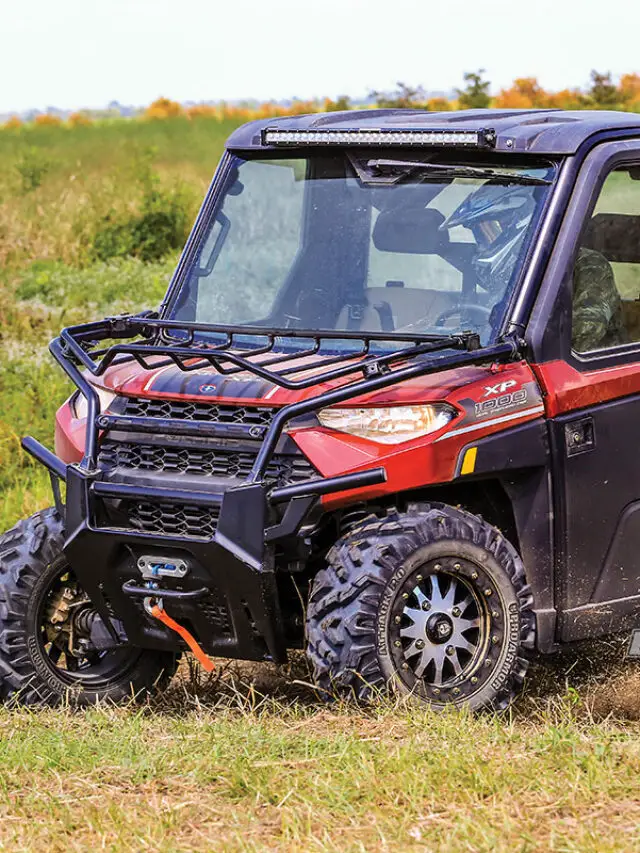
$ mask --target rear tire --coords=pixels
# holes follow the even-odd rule
[[[526,582],[523,565],[515,549],[495,527],[467,512],[442,504],[411,505],[406,513],[391,512],[384,518],[372,516],[340,539],[328,554],[328,567],[319,572],[312,586],[307,613],[308,654],[313,665],[316,683],[327,698],[347,694],[363,700],[387,688],[399,695],[409,695],[436,708],[453,705],[501,710],[508,706],[522,684],[527,667],[526,651],[534,647],[534,619],[531,593]]]
[[[89,652],[85,660],[66,653],[64,642],[55,638],[58,630],[62,638],[67,628],[67,604],[83,593],[62,552],[64,539],[61,520],[55,509],[46,509],[19,523],[0,538],[0,699],[11,699],[26,705],[56,705],[63,701],[78,705],[88,705],[103,700],[114,702],[143,698],[165,687],[175,672],[179,656],[168,652],[127,647],[105,652]]]

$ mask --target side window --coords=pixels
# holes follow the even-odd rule
[[[627,166],[610,172],[604,183],[594,211],[582,234],[573,272],[572,349],[579,353],[586,353],[640,341],[640,166]]]

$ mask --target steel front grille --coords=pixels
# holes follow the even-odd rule
[[[264,408],[252,406],[240,406],[160,399],[136,398],[127,398],[122,414],[132,417],[167,418],[180,420],[237,424],[245,424],[251,426],[269,426],[275,413],[274,408]]]
[[[215,534],[219,513],[217,508],[172,504],[155,504],[148,502],[136,502],[132,501],[127,503],[122,507],[128,519],[128,526],[139,531],[159,535],[210,538]]]
[[[143,444],[105,440],[100,447],[99,465],[103,470],[126,469],[173,475],[207,475],[219,478],[247,478],[256,457],[256,452],[222,449],[199,449],[184,447],[171,447],[153,444]],[[275,454],[267,469],[267,477],[276,481],[278,485],[301,482],[317,476],[317,472],[308,460],[300,454]]]
[[[124,430],[115,434],[107,433],[100,445],[98,463],[107,481],[130,482],[145,482],[144,477],[163,476],[167,485],[177,486],[184,490],[221,489],[220,480],[243,480],[247,478],[255,461],[261,442],[253,440],[208,439],[206,443],[184,437],[179,439],[158,432],[152,436],[129,433]],[[215,534],[219,515],[218,508],[135,500],[105,501],[106,518],[104,523],[149,534],[182,537],[210,538]],[[181,401],[128,398],[120,414],[131,417],[164,418],[268,427],[276,410],[254,407],[192,403]],[[265,476],[279,487],[319,477],[318,471],[288,439],[287,451],[272,455]],[[219,482],[210,485],[205,477]]]

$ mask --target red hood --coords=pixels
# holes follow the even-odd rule
[[[108,369],[99,384],[120,394],[138,397],[161,398],[177,398],[196,401],[215,401],[224,400],[241,404],[279,406],[313,397],[354,380],[357,374],[298,390],[287,390],[247,372],[241,372],[229,377],[220,374],[212,366],[191,372],[184,372],[174,365],[165,366],[148,372],[134,363]],[[345,405],[386,405],[418,403],[446,398],[457,389],[490,379],[496,373],[496,366],[467,365],[420,377],[356,398]],[[321,372],[322,357],[306,359],[310,367],[306,372],[294,375],[297,380]],[[521,368],[521,363],[498,367],[500,371]]]

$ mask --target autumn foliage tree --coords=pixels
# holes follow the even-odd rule
[[[459,107],[463,109],[478,108],[488,108],[491,102],[491,98],[489,92],[491,82],[483,78],[486,69],[480,69],[476,72],[466,72],[463,77],[466,85],[463,89],[456,89]]]
[[[426,100],[426,93],[422,86],[413,87],[405,83],[398,81],[396,85],[396,89],[390,92],[374,91],[370,92],[370,97],[374,98],[377,106],[381,108],[398,108],[396,109],[411,108],[416,109],[425,108]]]
[[[619,83],[620,98],[621,102],[625,109],[640,111],[640,75],[636,73],[629,73],[622,76]]]
[[[599,109],[618,109],[620,106],[620,92],[614,83],[610,72],[601,73],[592,69],[591,76],[591,83],[590,87],[587,91],[587,96],[592,107]]]
[[[510,88],[501,90],[494,101],[494,106],[500,108],[516,109],[529,108],[536,108],[548,106],[549,95],[540,85],[536,77],[516,78]]]
[[[77,111],[79,112],[74,112],[69,116],[67,120],[68,124],[72,127],[87,126],[92,124],[91,118],[84,113]]]
[[[155,119],[161,119],[172,118],[178,116],[183,115],[183,109],[180,103],[176,102],[164,97],[160,97],[147,107],[144,114],[146,118]]]

